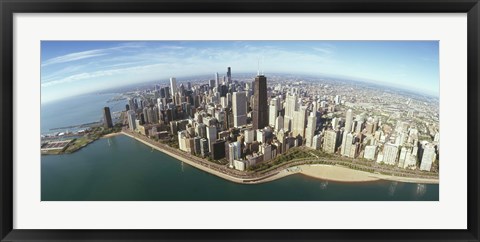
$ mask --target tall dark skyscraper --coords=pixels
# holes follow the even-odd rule
[[[253,129],[262,129],[268,125],[268,114],[267,91],[267,78],[263,75],[258,75],[255,79],[254,86],[254,92],[253,115],[252,114],[253,121]]]
[[[104,127],[107,128],[112,128],[113,126],[111,115],[109,107],[104,107],[103,111],[103,115]]]
[[[231,67],[228,67],[227,70],[227,80],[230,85],[231,82]]]

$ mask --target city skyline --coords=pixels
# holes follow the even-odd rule
[[[216,71],[224,75],[224,66],[233,66],[232,74],[249,72],[256,73],[258,69],[266,73],[284,73],[288,72],[304,74],[341,76],[359,80],[375,81],[380,84],[420,91],[438,96],[439,84],[438,41],[149,41],[145,42],[137,41],[124,42],[120,41],[42,41],[41,78],[42,104],[76,95],[143,82],[167,80],[172,76],[181,77],[212,74],[212,79]]]
[[[74,104],[82,103],[89,109],[67,108],[68,102],[58,102],[57,106],[81,115],[93,108],[97,114],[81,123],[77,118],[63,126],[49,125],[52,133],[42,134],[41,155],[58,155],[65,160],[70,160],[69,154],[79,154],[85,162],[90,162],[92,156],[87,153],[104,136],[108,141],[101,150],[115,149],[119,145],[114,136],[122,135],[136,140],[151,148],[137,153],[126,164],[133,161],[145,153],[151,153],[156,150],[180,161],[182,174],[186,164],[233,183],[248,184],[270,183],[291,175],[301,174],[320,179],[345,182],[366,182],[388,180],[403,183],[413,182],[418,184],[413,200],[425,193],[425,184],[439,184],[440,133],[438,100],[421,95],[400,91],[389,91],[379,87],[335,80],[298,81],[294,76],[269,76],[259,71],[255,78],[243,77],[236,81],[231,75],[236,66],[223,67],[227,74],[222,78],[215,72],[213,79],[178,83],[176,77],[171,77],[168,83],[150,85],[105,95],[93,94],[89,97],[78,97]],[[305,200],[320,199],[303,195],[296,199]],[[156,199],[172,199],[177,195],[169,194]],[[93,117],[103,113],[103,119],[95,122]],[[195,200],[205,199],[204,195],[194,195]],[[63,112],[54,112],[57,119]],[[89,99],[98,98],[89,105]],[[129,144],[124,150],[132,150]],[[112,156],[106,156],[105,161],[110,160]],[[57,190],[55,197],[63,192]],[[147,191],[148,199],[153,199]],[[256,199],[255,195],[246,199]],[[365,199],[374,199],[375,195]],[[46,195],[45,200],[52,200]],[[222,199],[230,199],[228,195]],[[87,188],[93,191],[97,188]]]

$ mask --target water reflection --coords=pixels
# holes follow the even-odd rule
[[[425,194],[427,190],[427,186],[424,184],[417,184],[416,191],[416,195],[417,197],[421,197]]]
[[[389,188],[389,193],[388,191],[389,196],[394,196],[398,183],[399,182],[391,182]]]
[[[322,181],[320,184],[320,189],[323,190],[327,189],[328,183],[328,181]]]

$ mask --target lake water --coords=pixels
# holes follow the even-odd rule
[[[125,109],[126,100],[106,102],[111,98],[119,94],[108,93],[104,94],[87,94],[64,99],[59,101],[56,101],[52,103],[42,104],[41,109],[41,134],[51,134],[57,132],[63,132],[66,130],[50,130],[53,129],[63,127],[101,121],[103,117],[103,108],[107,106],[109,107],[111,112],[117,112]],[[69,129],[70,131],[74,131],[74,129]]]
[[[304,176],[299,174],[293,175],[267,183],[251,185],[233,183],[202,171],[181,162],[165,154],[155,150],[129,137],[121,135],[113,137],[101,139],[72,154],[43,156],[41,160],[41,201],[252,201],[403,201],[439,201],[439,184],[424,185],[386,181],[382,181],[358,183],[345,183],[325,181]]]

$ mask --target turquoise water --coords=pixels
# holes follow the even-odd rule
[[[298,174],[289,176],[272,182],[252,185],[238,184],[216,177],[174,159],[131,138],[124,135],[101,139],[72,154],[43,156],[41,160],[41,201],[48,201],[423,201],[439,201],[439,185],[422,185],[407,183],[384,181],[357,183],[345,183],[325,181],[308,177]]]

